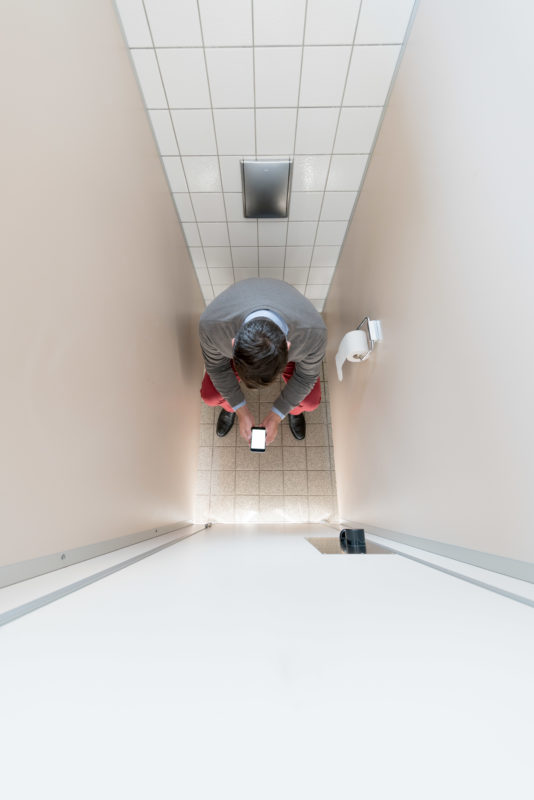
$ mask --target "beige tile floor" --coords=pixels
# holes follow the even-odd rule
[[[307,429],[305,441],[298,441],[292,436],[286,419],[282,421],[277,439],[262,453],[251,453],[246,442],[239,437],[236,424],[226,437],[220,438],[215,435],[215,425],[220,410],[201,405],[201,423],[195,515],[195,522],[304,522],[337,521],[336,487],[328,389],[323,365],[321,378],[322,400],[316,411],[306,414]],[[258,391],[244,389],[247,401],[258,423],[264,418],[281,389],[277,383]]]

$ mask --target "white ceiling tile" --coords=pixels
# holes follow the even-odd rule
[[[203,247],[215,247],[229,245],[227,223],[225,222],[199,222],[198,226]]]
[[[308,267],[285,267],[284,274],[284,280],[290,284],[305,285],[307,281],[309,271]]]
[[[248,246],[257,245],[257,224],[256,220],[249,220],[242,222],[234,222],[228,223],[231,243],[233,247],[242,246]]]
[[[318,284],[316,285],[308,283],[306,289],[305,296],[310,299],[319,300],[325,299],[328,293],[329,285],[327,284]]]
[[[311,155],[303,156],[295,156],[293,166],[292,191],[322,191],[325,187],[330,159],[329,155],[321,155],[315,156]]]
[[[334,153],[370,153],[382,111],[381,107],[354,108],[342,108],[334,149]]]
[[[309,298],[311,303],[312,303],[318,312],[322,312],[324,310],[325,300],[326,299]],[[330,287],[327,287],[327,293],[329,288]]]
[[[256,109],[256,132],[257,152],[258,156],[275,155],[283,155],[288,156],[292,154],[295,140],[296,116],[296,109],[279,108],[281,109]]]
[[[321,284],[325,285],[330,283],[333,277],[335,271],[335,267],[312,267],[309,272],[308,280],[308,284]]]
[[[210,193],[204,192],[202,193],[192,193],[191,198],[197,222],[226,222],[226,216],[222,193]]]
[[[363,0],[355,40],[357,44],[377,44],[402,43],[414,4],[414,0]]]
[[[286,249],[286,256],[285,263],[286,269],[290,267],[309,267],[311,262],[313,247],[311,246],[288,246]]]
[[[150,109],[163,109],[167,108],[167,104],[165,95],[154,50],[150,49],[144,49],[140,50],[131,50],[132,57],[145,102],[146,107]]]
[[[234,273],[232,267],[226,267],[224,268],[210,268],[209,271],[211,280],[213,285],[219,285],[234,282]]]
[[[323,194],[322,192],[292,192],[290,199],[290,204],[289,219],[296,221],[310,221],[317,220],[319,216]]]
[[[198,12],[196,0],[181,0],[177,2],[173,0],[143,0],[146,10],[155,47],[190,47],[201,46],[202,42]]]
[[[182,161],[190,192],[221,192],[221,186],[217,156],[184,156]]]
[[[217,151],[211,110],[175,110],[171,112],[179,148],[182,155],[215,155]]]
[[[178,149],[170,116],[169,111],[165,110],[148,111],[150,117],[154,133],[158,146],[160,152],[162,156],[170,156],[178,154]]]
[[[315,246],[311,263],[312,267],[321,267],[319,266],[335,267],[339,256],[340,248],[339,246]]]
[[[208,269],[205,267],[195,267],[195,271],[200,284],[203,285],[211,285],[211,283]]]
[[[206,259],[206,263],[209,268],[232,268],[232,260],[230,247],[219,246],[219,247],[212,246],[204,248],[204,251]]]
[[[308,0],[305,37],[305,44],[352,44],[361,0]]]
[[[157,49],[157,55],[170,108],[209,108],[210,104],[207,77],[205,67],[203,52],[201,48],[195,49],[181,48],[183,49]],[[187,75],[187,81],[183,77]]]
[[[216,49],[206,49],[206,54],[212,102],[214,108],[220,107],[233,108],[254,106],[254,95],[253,62],[252,48],[218,48]]]
[[[214,298],[214,293],[212,287],[203,285],[202,287],[201,285],[201,289],[205,302],[207,303],[211,302]]]
[[[182,166],[181,159],[178,157],[163,157],[162,159],[169,183],[172,192],[187,192],[188,188]]]
[[[287,231],[287,220],[258,220],[258,240],[260,246],[281,246],[285,248]]]
[[[201,246],[201,242],[197,225],[196,223],[182,223],[182,227],[184,232],[184,235],[188,244],[192,248]]]
[[[368,158],[368,155],[334,155],[332,157],[327,185],[327,191],[358,191]]]
[[[246,152],[253,152],[255,148],[254,135],[254,109],[216,109],[214,114],[217,142],[219,153],[223,155],[241,155]]]
[[[223,187],[225,192],[232,193],[242,192],[242,187],[241,166],[240,162],[241,156],[220,156],[220,164]],[[241,157],[254,159],[255,155],[244,155]]]
[[[241,46],[252,45],[252,29],[251,0],[245,0],[203,0],[199,0],[199,5],[205,46]]]
[[[305,0],[263,0],[253,0],[254,6],[254,41],[256,45],[289,45],[302,44],[303,40],[305,11],[306,5]]]
[[[142,0],[116,0],[117,8],[129,48],[142,47],[152,47],[152,41],[144,9]]]
[[[292,222],[290,221],[288,225],[288,232],[287,243],[289,246],[304,245],[313,245],[317,228],[317,222]]]
[[[324,197],[320,220],[348,220],[352,212],[357,195],[357,192],[326,192]]]
[[[237,247],[232,247],[232,254],[234,269],[243,269],[258,268],[258,250],[257,246],[239,246]]]
[[[291,283],[291,285],[299,291],[303,295],[305,295],[306,284],[301,284]]]
[[[189,248],[192,261],[198,274],[200,269],[204,269],[206,265],[206,262],[203,249],[200,247],[191,247]]]
[[[257,47],[255,51],[255,94],[257,107],[296,107],[298,103],[300,72],[302,47],[289,47],[281,48],[273,47],[265,48]]]
[[[284,271],[283,266],[275,268],[261,267],[260,265],[259,274],[260,278],[269,278],[273,279],[282,280]],[[261,262],[261,251],[260,253],[260,264]]]
[[[253,278],[259,277],[259,271],[257,267],[250,267],[248,268],[240,268],[234,269],[235,276],[235,280],[238,281]]]
[[[227,289],[233,284],[231,283],[224,283],[226,284],[218,285],[213,284],[213,292],[215,297],[217,296]]]
[[[224,199],[228,221],[244,221],[243,206],[243,198],[241,192],[224,193]]]
[[[347,106],[384,105],[386,100],[400,50],[400,46],[392,45],[382,46],[359,46],[354,48],[343,104]]]
[[[321,221],[318,226],[316,242],[316,246],[329,245],[341,245],[345,235],[347,227],[347,223],[343,221],[339,222],[333,221]]]
[[[295,154],[324,154],[331,153],[334,140],[339,113],[339,108],[300,108],[298,113],[297,134],[295,148]]]
[[[261,274],[261,268],[283,268],[285,257],[285,247],[263,247],[259,246],[259,256],[260,276]]]
[[[303,62],[299,104],[303,106],[332,106],[339,105],[342,99],[350,56],[351,47],[308,47],[304,48]]]
[[[182,222],[191,222],[195,221],[195,217],[189,194],[187,193],[174,193],[173,196],[177,211]]]

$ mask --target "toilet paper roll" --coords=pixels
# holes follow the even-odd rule
[[[361,330],[354,330],[346,333],[342,339],[335,358],[338,376],[339,380],[342,381],[342,367],[346,359],[352,362],[362,361],[369,353],[369,347],[366,333]]]

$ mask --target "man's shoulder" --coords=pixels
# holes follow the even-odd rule
[[[249,278],[233,284],[216,297],[207,307],[200,318],[202,327],[210,324],[245,316],[249,313],[262,308],[268,309],[280,314],[289,322],[300,323],[308,327],[325,328],[324,323],[321,316],[310,301],[299,290],[282,280],[267,278]]]

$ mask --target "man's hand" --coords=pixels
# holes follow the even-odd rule
[[[254,418],[246,404],[236,411],[239,423],[239,430],[241,437],[250,443],[251,435],[251,429],[255,424]]]
[[[282,420],[275,412],[271,411],[265,418],[261,425],[261,426],[266,428],[266,445],[269,445],[276,438],[278,431],[279,426]]]

